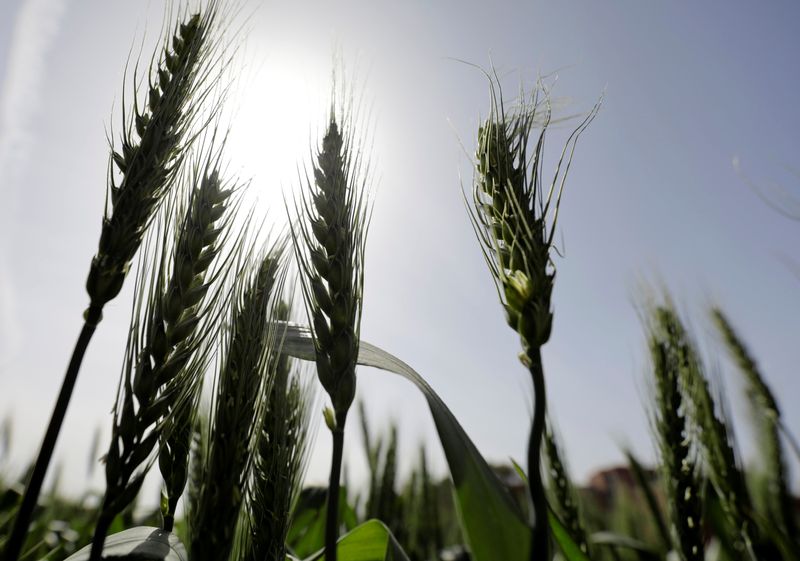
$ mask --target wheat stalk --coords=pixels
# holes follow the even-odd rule
[[[678,363],[678,375],[689,417],[695,430],[695,437],[700,447],[709,478],[720,499],[720,503],[729,523],[736,531],[739,554],[745,554],[755,561],[756,556],[753,549],[755,527],[750,519],[751,503],[743,475],[736,462],[736,456],[725,422],[717,413],[708,382],[703,372],[703,366],[692,343],[677,314],[669,307],[659,308],[658,321],[670,337]]]
[[[250,561],[272,560],[283,561],[286,556],[286,539],[292,519],[292,507],[297,497],[306,460],[309,437],[310,406],[313,399],[310,386],[300,382],[297,376],[296,363],[284,355],[275,354],[272,358],[276,363],[272,381],[265,397],[266,402],[259,423],[260,429],[255,445],[255,458],[253,464],[253,476],[247,491],[246,509],[243,513],[242,531],[246,533],[243,559]],[[276,314],[278,320],[288,321],[288,306],[280,306]]]
[[[772,522],[791,539],[797,541],[798,535],[791,495],[788,490],[786,469],[780,437],[781,412],[769,387],[766,383],[754,359],[726,317],[720,309],[716,308],[712,310],[713,318],[726,344],[731,355],[737,364],[747,384],[747,394],[753,415],[760,433],[759,439],[767,466],[768,509]]]
[[[257,265],[241,273],[237,284],[216,380],[215,400],[207,444],[206,456],[201,460],[202,481],[194,507],[190,513],[190,550],[192,558],[199,561],[227,559],[232,550],[242,503],[250,477],[257,423],[270,376],[270,357],[275,355],[277,336],[272,319],[275,305],[275,295],[280,294],[284,278],[283,253],[284,244],[280,242],[271,247]]]
[[[523,350],[520,358],[531,374],[534,392],[534,409],[528,448],[528,478],[534,521],[530,553],[531,560],[549,558],[547,508],[540,469],[540,453],[545,421],[546,397],[541,348],[549,339],[552,325],[551,297],[555,273],[550,256],[562,192],[578,139],[599,110],[599,104],[594,107],[569,137],[562,151],[549,190],[545,194],[541,182],[545,134],[551,118],[549,95],[540,100],[540,88],[536,89],[531,100],[521,99],[517,107],[506,111],[498,79],[490,76],[490,115],[479,129],[471,217],[506,314],[508,324],[519,334]],[[528,149],[535,125],[540,127],[533,149]]]
[[[114,517],[126,507],[138,492],[149,465],[140,470],[160,441],[172,444],[164,447],[158,457],[163,472],[167,471],[168,488],[172,491],[168,502],[176,503],[184,484],[191,420],[201,381],[211,353],[209,338],[213,333],[222,294],[218,291],[207,295],[215,276],[208,273],[220,253],[220,237],[227,231],[233,214],[226,214],[228,200],[233,190],[220,181],[219,172],[209,164],[190,173],[190,181],[196,185],[182,219],[174,228],[174,246],[170,251],[166,226],[160,247],[151,258],[157,265],[149,282],[147,267],[141,268],[136,308],[142,308],[142,299],[147,301],[141,318],[137,312],[133,319],[112,432],[112,441],[106,457],[106,490],[93,540],[92,559],[99,559],[106,533]],[[170,525],[175,504],[165,512],[165,524]],[[184,439],[186,452],[181,456],[177,439]]]
[[[332,107],[327,128],[313,167],[313,180],[306,175],[306,195],[294,205],[303,218],[292,228],[295,250],[303,280],[302,284],[305,303],[312,322],[312,335],[315,347],[317,374],[321,384],[330,397],[333,410],[326,418],[334,440],[328,496],[325,555],[328,561],[336,561],[336,545],[338,530],[338,502],[346,417],[355,395],[356,381],[355,371],[358,354],[363,293],[363,260],[368,221],[364,188],[365,176],[358,148],[354,146],[353,121],[346,118],[343,109],[338,116]]]
[[[687,420],[687,408],[680,386],[680,372],[682,365],[680,346],[682,342],[676,338],[672,317],[668,310],[662,308],[655,311],[653,323],[650,327],[649,343],[655,391],[655,409],[653,416],[659,447],[672,527],[672,544],[683,561],[698,561],[704,559],[704,548],[702,534],[702,508],[689,426]]]

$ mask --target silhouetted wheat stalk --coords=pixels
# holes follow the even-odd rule
[[[333,438],[333,450],[328,495],[325,553],[326,561],[336,561],[336,543],[338,535],[338,507],[345,425],[347,414],[355,396],[356,379],[355,372],[359,348],[363,287],[363,264],[367,225],[367,209],[364,194],[365,171],[361,165],[361,156],[354,142],[354,123],[342,110],[337,114],[333,105],[329,121],[313,166],[313,180],[306,176],[306,193],[295,205],[301,217],[292,231],[297,259],[301,273],[304,299],[311,320],[318,378],[331,400],[333,411],[325,416]]]
[[[240,267],[240,279],[235,288],[234,299],[219,363],[214,402],[204,458],[200,459],[200,487],[189,515],[191,532],[190,553],[194,561],[227,559],[233,548],[238,520],[251,473],[255,440],[259,432],[257,425],[275,363],[278,335],[274,327],[273,315],[277,297],[281,294],[284,276],[283,256],[284,244],[280,242],[271,247],[258,264]]]
[[[171,184],[203,102],[217,77],[213,68],[216,43],[214,37],[218,4],[212,0],[203,12],[189,16],[176,29],[170,45],[165,45],[162,57],[154,63],[149,75],[146,106],[140,108],[135,93],[133,106],[124,123],[120,150],[113,149],[109,174],[107,199],[97,254],[93,257],[86,285],[90,303],[84,314],[84,324],[74,350],[45,436],[10,538],[5,549],[5,561],[16,561],[22,547],[32,512],[37,500],[86,349],[101,318],[104,305],[120,292],[132,260],[156,208]]]
[[[244,535],[241,558],[247,561],[282,560],[286,558],[286,539],[292,520],[292,508],[298,494],[306,460],[309,441],[309,425],[312,397],[311,386],[298,380],[297,363],[283,355],[278,355],[272,381],[265,397],[262,418],[258,423],[261,428],[256,440],[252,476],[248,489],[240,527]],[[283,305],[277,310],[276,319],[288,321],[288,306]]]
[[[176,503],[185,483],[185,474],[192,414],[198,395],[200,384],[212,351],[210,340],[214,332],[222,294],[218,291],[208,294],[215,276],[208,273],[220,253],[218,241],[224,240],[233,214],[226,214],[227,202],[233,190],[221,181],[218,170],[208,165],[189,173],[188,180],[193,186],[185,213],[175,224],[167,224],[159,247],[144,259],[156,265],[151,274],[146,263],[141,269],[135,310],[143,309],[143,313],[134,314],[115,414],[111,445],[106,456],[106,490],[93,540],[92,559],[100,559],[104,539],[113,518],[127,506],[138,492],[149,467],[149,461],[159,442],[174,444],[163,446],[159,454],[160,465],[166,473],[172,502]],[[171,527],[175,505],[170,505],[165,514],[165,524]],[[186,454],[180,454],[178,441],[183,438]],[[170,246],[169,230],[174,231],[174,242]],[[180,201],[171,206],[181,207]]]
[[[718,413],[700,360],[694,346],[676,313],[670,308],[661,308],[660,321],[669,334],[678,363],[678,374],[685,405],[700,449],[708,477],[718,496],[723,510],[737,537],[738,554],[755,560],[754,542],[756,529],[749,514],[753,510],[742,472],[736,462],[736,454],[724,420]]]
[[[685,358],[681,349],[683,342],[676,317],[668,308],[657,308],[650,327],[649,342],[655,389],[655,409],[652,413],[658,442],[669,511],[672,524],[672,545],[683,561],[699,561],[705,558],[702,531],[702,508],[697,473],[691,441],[690,427],[687,421],[687,408],[680,384],[680,371],[684,366]]]
[[[549,340],[552,323],[551,298],[555,273],[550,256],[562,192],[577,140],[599,111],[599,104],[594,107],[567,140],[556,168],[551,185],[545,192],[541,179],[545,136],[551,117],[549,97],[545,94],[542,100],[538,88],[530,100],[522,99],[514,109],[506,111],[499,83],[490,76],[491,103],[489,116],[479,130],[471,216],[506,314],[508,324],[519,334],[523,349],[520,357],[532,377],[534,393],[534,410],[528,448],[528,478],[534,518],[530,555],[531,561],[549,558],[547,508],[540,468],[540,454],[545,422],[546,395],[540,348]],[[537,126],[535,146],[529,150],[529,143]]]
[[[713,319],[722,335],[732,357],[737,364],[747,384],[747,395],[750,402],[751,410],[759,435],[759,440],[766,469],[768,495],[766,503],[771,522],[784,533],[794,545],[796,557],[800,558],[800,545],[798,545],[798,534],[791,494],[788,490],[786,468],[780,437],[781,414],[774,396],[765,381],[755,361],[722,311],[716,307],[712,312]]]

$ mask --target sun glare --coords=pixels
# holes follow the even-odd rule
[[[231,95],[233,111],[230,134],[226,149],[232,171],[238,174],[240,180],[252,182],[245,196],[246,206],[255,205],[258,220],[267,215],[267,223],[280,230],[287,222],[284,197],[292,207],[292,200],[301,186],[301,177],[324,124],[325,110],[329,101],[330,85],[325,80],[329,75],[321,65],[299,55],[292,61],[282,54],[280,57],[268,57],[262,62],[258,62],[242,76],[238,77]]]

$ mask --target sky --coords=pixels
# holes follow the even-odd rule
[[[530,91],[539,75],[548,76],[561,115],[584,114],[604,95],[601,111],[580,141],[566,186],[558,225],[553,334],[543,353],[550,411],[559,430],[573,477],[582,482],[595,470],[622,462],[622,447],[631,446],[646,462],[655,458],[646,410],[648,366],[640,310],[647,287],[667,287],[701,343],[710,370],[718,374],[746,464],[754,459],[741,383],[707,317],[711,304],[722,306],[757,358],[793,433],[800,434],[799,392],[800,279],[797,274],[799,222],[786,219],[759,199],[747,179],[774,195],[781,185],[800,198],[798,162],[800,39],[795,30],[800,8],[791,2],[638,2],[631,0],[545,2],[391,1],[260,3],[237,39],[241,48],[232,68],[230,169],[251,182],[251,200],[271,224],[285,224],[282,196],[299,188],[296,171],[318,139],[329,101],[333,59],[343,59],[352,87],[364,97],[373,214],[367,245],[362,337],[410,363],[438,391],[488,460],[499,463],[524,458],[532,401],[527,374],[518,361],[519,341],[507,325],[464,206],[462,191],[470,189],[476,130],[489,108],[488,84],[478,67],[495,68],[507,92]],[[15,436],[4,470],[21,469],[38,448],[86,307],[85,277],[97,244],[105,192],[109,137],[118,134],[126,60],[147,59],[162,29],[163,5],[103,0],[13,0],[0,3],[0,316],[0,417],[12,416]],[[128,324],[132,281],[108,308],[87,354],[55,455],[68,493],[102,485],[99,470],[86,482],[92,438],[99,429],[106,447]],[[407,470],[424,441],[442,475],[445,464],[424,399],[413,386],[391,374],[361,368],[357,385],[375,430],[387,430],[392,419],[399,424],[401,467]],[[355,421],[347,432],[346,471],[353,482],[363,481],[366,465]],[[329,436],[318,432],[307,481],[320,484],[328,477]],[[570,130],[562,124],[549,132],[546,177]],[[794,487],[799,488],[798,465],[792,465]]]

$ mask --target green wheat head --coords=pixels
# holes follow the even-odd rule
[[[164,46],[161,59],[154,61],[149,73],[146,101],[141,107],[136,94],[127,119],[123,124],[122,138],[118,148],[112,147],[105,214],[97,254],[93,257],[86,285],[91,304],[85,315],[88,323],[100,322],[102,307],[120,292],[132,259],[163,196],[171,187],[187,146],[196,133],[197,117],[219,76],[215,66],[217,41],[214,36],[218,14],[217,2],[211,1],[205,11],[187,17],[183,23],[177,24],[170,42]]]
[[[737,464],[735,451],[725,421],[718,413],[703,366],[695,347],[676,312],[670,306],[658,309],[658,321],[672,343],[678,366],[678,377],[693,435],[701,450],[703,463],[710,481],[719,497],[720,503],[730,525],[738,536],[737,546],[740,550],[740,554],[755,558],[753,547],[755,529],[748,513],[752,510],[750,498],[742,472]]]
[[[218,291],[209,291],[216,277],[210,271],[220,256],[220,236],[228,230],[232,216],[226,212],[233,187],[223,182],[213,161],[185,173],[184,183],[189,185],[189,201],[180,220],[171,220],[171,212],[165,212],[165,227],[153,236],[155,249],[147,253],[141,269],[133,319],[112,430],[112,442],[106,457],[106,491],[100,519],[110,520],[130,503],[140,487],[156,448],[188,432],[202,377],[211,356],[210,342],[216,322],[216,313],[225,297]],[[168,446],[161,449],[160,466],[169,468],[168,487],[172,488],[170,500],[176,504],[183,487],[179,473],[184,470],[187,457],[177,458],[177,449]],[[181,209],[178,197],[186,191],[178,191],[169,207]],[[148,271],[147,262],[157,264]]]
[[[738,366],[747,386],[747,394],[752,414],[758,430],[762,458],[766,465],[767,489],[767,505],[770,521],[785,534],[796,543],[800,543],[791,495],[787,483],[787,472],[780,435],[781,412],[769,387],[766,383],[755,361],[727,318],[720,309],[716,308],[712,310],[712,316],[722,336],[730,354]],[[795,555],[800,556],[800,546],[794,545],[798,550]]]
[[[356,384],[355,371],[358,354],[363,293],[364,253],[368,221],[365,194],[365,171],[362,167],[360,152],[354,142],[354,122],[331,109],[329,122],[313,166],[312,178],[306,175],[306,193],[296,205],[301,218],[292,229],[296,255],[302,275],[303,294],[312,323],[318,378],[331,399],[338,423],[342,425],[354,398]]]
[[[239,539],[243,542],[243,559],[251,561],[272,560],[284,560],[286,556],[286,540],[292,519],[292,510],[298,495],[308,451],[311,404],[313,400],[312,386],[300,381],[298,364],[284,355],[275,354],[271,359],[276,362],[274,369],[270,369],[273,379],[267,390],[261,420],[257,423],[261,428],[256,439],[253,467],[240,529],[245,535]],[[276,319],[285,321],[289,319],[288,306],[283,304],[276,310]]]
[[[680,348],[682,342],[675,330],[673,315],[669,309],[659,308],[654,311],[649,336],[649,344],[655,392],[655,406],[652,414],[659,448],[672,528],[672,545],[683,561],[699,561],[705,558],[702,531],[702,508],[698,475],[687,412],[687,408],[680,385],[680,371],[684,360]]]
[[[190,549],[192,558],[200,561],[226,559],[233,549],[240,512],[251,475],[256,439],[259,431],[256,427],[264,405],[264,395],[272,378],[270,371],[279,339],[273,319],[277,296],[281,293],[284,279],[284,242],[279,242],[266,251],[265,256],[256,264],[244,263],[234,293],[219,361],[213,408],[206,446],[206,457],[201,459],[202,478],[190,516]]]
[[[505,309],[508,323],[520,335],[524,348],[539,348],[548,341],[552,326],[551,297],[555,273],[552,266],[550,253],[553,243],[561,196],[577,141],[599,110],[598,103],[570,136],[564,147],[549,188],[542,185],[543,154],[546,132],[551,120],[550,96],[537,89],[530,100],[522,99],[515,108],[506,110],[502,98],[502,91],[496,80],[490,79],[491,106],[489,116],[479,130],[471,217]]]

